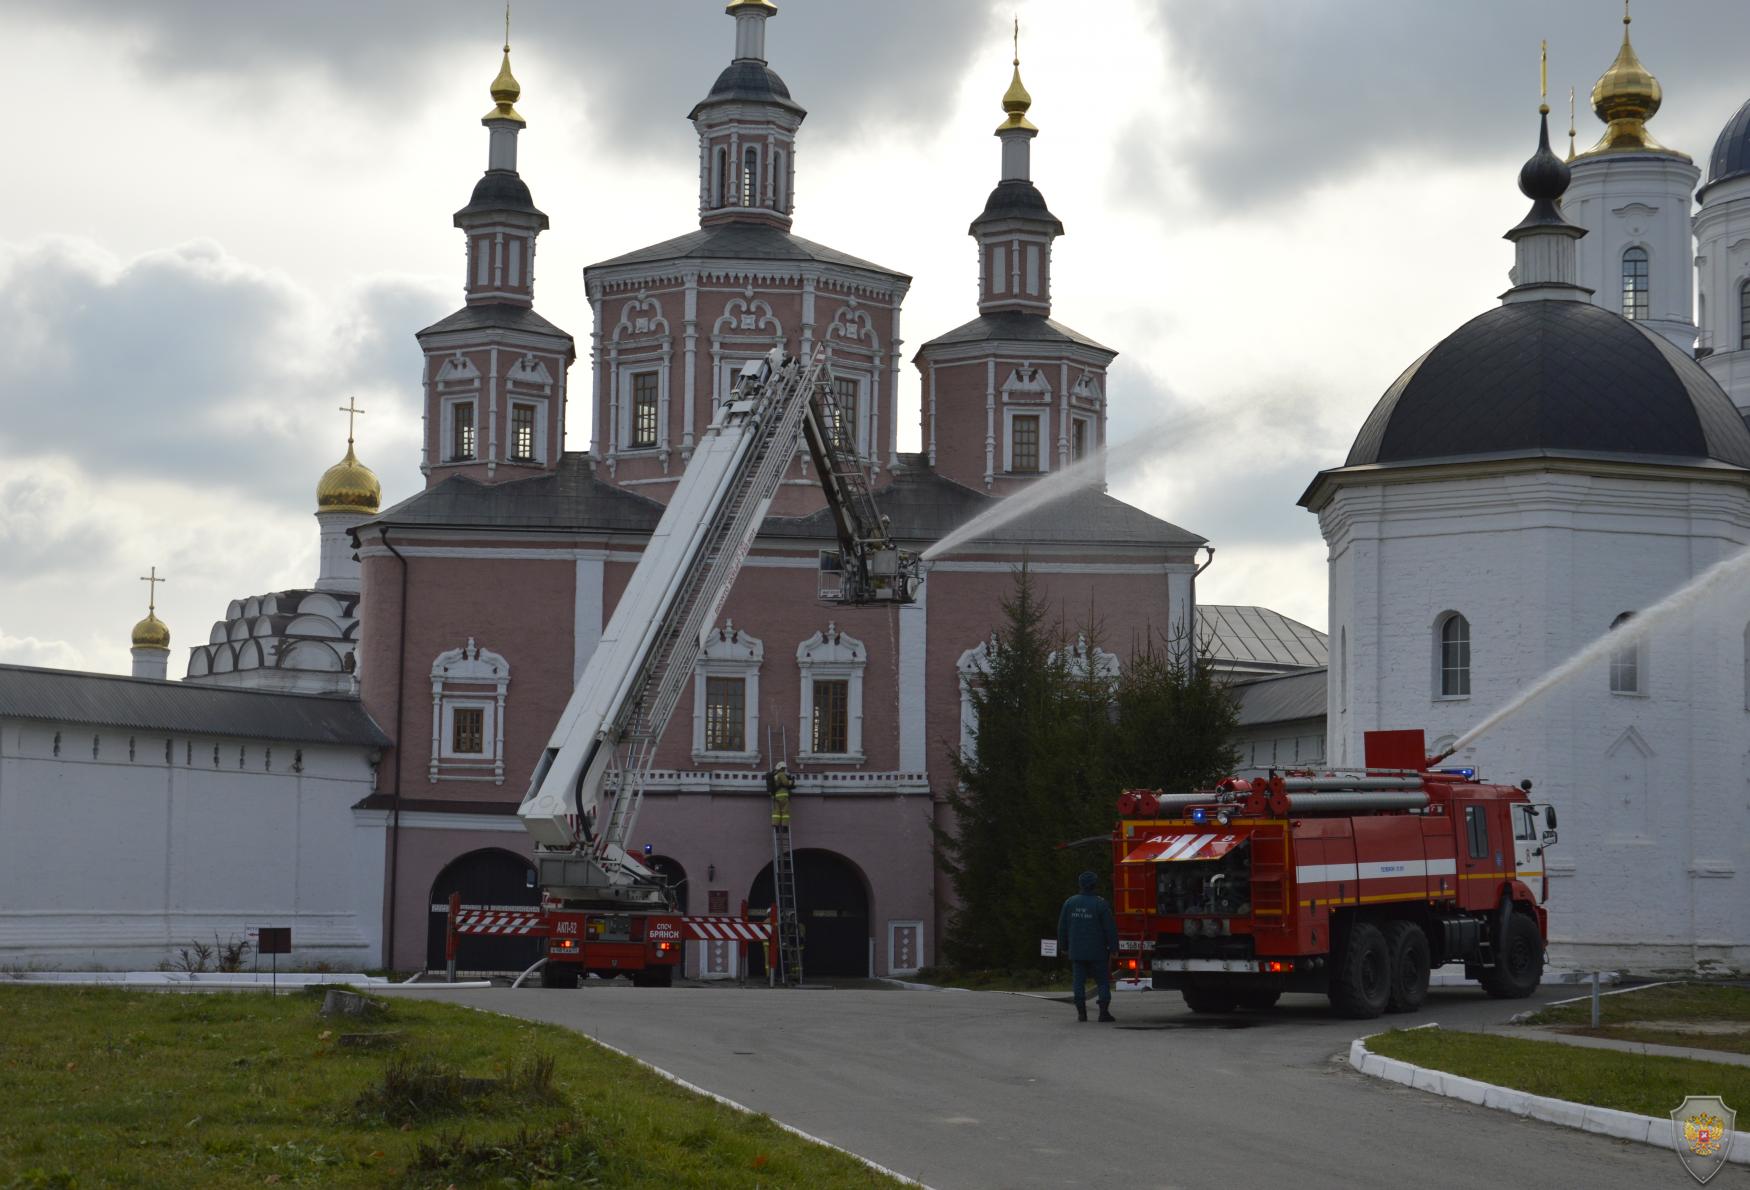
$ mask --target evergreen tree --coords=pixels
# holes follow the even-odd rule
[[[1171,653],[1146,647],[1133,655],[1116,679],[1097,668],[1099,625],[1094,616],[1073,644],[1063,623],[1051,624],[1025,563],[1015,571],[1015,589],[1002,604],[1003,624],[992,637],[986,674],[968,692],[977,726],[969,752],[954,748],[949,757],[959,785],[945,796],[953,820],[935,826],[939,862],[952,881],[958,903],[947,924],[943,953],[951,964],[968,969],[1020,969],[1050,964],[1039,955],[1039,940],[1054,933],[1059,906],[1085,868],[1110,877],[1110,847],[1061,845],[1112,833],[1116,797],[1123,788],[1189,788],[1224,776],[1238,758],[1230,742],[1236,719],[1233,700],[1203,665],[1174,665]]]

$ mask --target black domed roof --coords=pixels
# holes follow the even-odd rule
[[[1471,320],[1410,365],[1379,400],[1356,439],[1345,465],[1393,464],[1481,455],[1564,454],[1656,457],[1663,460],[1716,461],[1750,469],[1750,430],[1720,387],[1695,360],[1660,335],[1588,302],[1544,300],[1504,304]]]
[[[730,100],[739,100],[774,103],[803,115],[806,111],[791,98],[787,85],[765,62],[749,59],[735,60],[721,72],[704,101],[700,101],[688,115],[694,119],[705,104]]]
[[[1005,219],[1029,219],[1046,221],[1053,225],[1055,234],[1063,234],[1063,225],[1049,210],[1041,192],[1030,181],[1017,179],[1001,181],[992,191],[982,213],[972,224],[972,233],[976,234],[979,225],[987,221]]]
[[[473,191],[468,205],[456,213],[457,220],[476,213],[509,211],[525,213],[537,216],[543,229],[548,226],[547,217],[534,206],[529,188],[516,171],[502,169],[489,169],[482,176]]]
[[[1708,179],[1702,190],[1727,179],[1750,175],[1750,100],[1747,100],[1723,128],[1716,141],[1711,155]]]

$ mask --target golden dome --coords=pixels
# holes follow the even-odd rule
[[[520,124],[526,122],[513,106],[520,96],[520,85],[512,73],[509,60],[509,43],[504,46],[501,68],[491,84],[489,92],[497,105],[484,116],[484,120],[500,119],[513,121]]]
[[[1017,57],[1014,62],[1014,68],[1011,83],[1002,100],[1002,105],[1008,116],[996,129],[997,134],[1013,129],[1019,129],[1036,132],[1037,128],[1024,116],[1031,106],[1031,98],[1021,81]]]
[[[131,638],[132,647],[162,649],[168,651],[171,639],[168,627],[156,617],[154,611],[149,611],[148,616],[138,622],[132,629]]]
[[[1662,86],[1639,60],[1631,43],[1629,31],[1630,19],[1625,2],[1623,42],[1615,59],[1591,90],[1591,102],[1594,112],[1608,126],[1599,141],[1585,155],[1612,152],[1654,152],[1685,156],[1660,144],[1646,129],[1645,124],[1661,108]]]
[[[380,482],[371,470],[359,462],[350,439],[345,457],[324,473],[317,487],[318,512],[336,511],[375,514],[379,509],[381,494]]]

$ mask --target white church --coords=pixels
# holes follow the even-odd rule
[[[1569,657],[1750,543],[1750,102],[1721,131],[1692,217],[1700,171],[1688,155],[1660,144],[1645,126],[1661,104],[1661,87],[1635,56],[1626,23],[1621,52],[1592,90],[1592,107],[1606,126],[1597,144],[1562,161],[1543,138],[1518,178],[1533,207],[1507,234],[1517,258],[1500,304],[1466,323],[1411,363],[1375,405],[1342,465],[1319,473],[1302,498],[1329,546],[1330,664],[1325,679],[1329,763],[1359,764],[1365,729],[1422,727],[1441,749]],[[1550,853],[1552,962],[1654,969],[1745,970],[1750,956],[1750,570],[1720,594],[1624,646],[1478,739],[1453,759],[1494,780],[1529,780],[1560,814],[1560,843]]]
[[[1625,27],[1622,50],[1591,93],[1605,130],[1595,146],[1559,157],[1544,140],[1519,177],[1532,209],[1508,234],[1517,259],[1502,299],[1416,358],[1380,399],[1343,462],[1317,475],[1303,497],[1329,545],[1330,638],[1295,641],[1286,672],[1238,685],[1248,764],[1357,764],[1368,728],[1425,728],[1431,745],[1448,745],[1555,665],[1750,542],[1750,101],[1721,130],[1706,171],[1648,132],[1661,87],[1635,56]],[[291,923],[299,957],[356,969],[382,964],[387,812],[366,808],[387,739],[356,698],[360,575],[346,531],[377,514],[381,491],[348,440],[347,453],[317,488],[322,570],[310,588],[238,598],[190,654],[184,680],[167,681],[170,632],[152,613],[135,628],[133,678],[0,665],[0,965],[152,966],[180,943]],[[1548,857],[1554,963],[1653,969],[1750,970],[1750,582],[1741,582],[1702,611],[1659,627],[1482,737],[1453,759],[1497,780],[1527,779],[1560,813],[1561,841]]]

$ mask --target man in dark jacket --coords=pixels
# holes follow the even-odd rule
[[[1110,956],[1119,949],[1115,919],[1109,903],[1094,892],[1099,880],[1093,871],[1084,871],[1079,878],[1080,892],[1066,899],[1061,909],[1057,932],[1058,954],[1071,960],[1073,996],[1078,1020],[1087,1021],[1085,982],[1090,974],[1095,980],[1099,1022],[1115,1021],[1109,1010],[1111,996],[1110,979]]]

